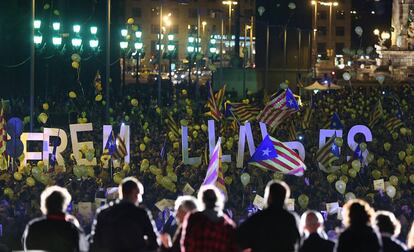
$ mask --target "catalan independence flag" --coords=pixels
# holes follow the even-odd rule
[[[165,122],[169,131],[173,133],[176,138],[178,138],[180,135],[179,126],[178,128],[177,124],[174,119],[170,113],[167,114],[167,119],[166,117]]]
[[[325,144],[324,146],[317,151],[316,156],[316,160],[322,165],[326,168],[330,167],[332,163],[333,162],[339,158],[339,147],[335,144],[335,140],[336,136],[335,133]]]
[[[218,92],[214,94],[215,102],[216,100],[217,107],[219,110],[220,111],[221,111],[224,105],[224,101],[226,88],[226,85],[224,85]]]
[[[274,129],[286,120],[287,116],[288,117],[299,110],[298,104],[293,94],[289,88],[278,93],[271,101],[266,104],[265,108],[261,111],[257,117],[257,120],[262,122],[266,124],[270,127]]]
[[[254,121],[260,112],[259,108],[253,105],[242,103],[232,103],[228,104],[229,108],[236,118],[241,122],[250,121],[248,122]]]
[[[123,138],[118,134],[116,140],[116,150],[114,154],[114,158],[116,159],[120,159],[124,158],[128,154],[127,150],[126,145]]]
[[[297,138],[297,133],[295,125],[293,120],[291,120],[288,128],[289,141],[295,141]]]
[[[259,146],[256,150],[249,162],[250,164],[258,167],[285,174],[298,176],[302,176],[306,167],[299,155],[280,141],[268,135],[267,135]]]
[[[222,119],[223,117],[223,115],[220,110],[220,107],[217,102],[216,97],[212,89],[211,83],[209,83],[209,94],[207,102],[207,107],[209,108],[211,117],[213,117],[214,120],[218,121]],[[225,87],[223,87],[223,92],[222,94],[218,94],[222,91],[220,90],[218,93],[217,98],[221,100],[224,99],[224,91]]]
[[[385,122],[385,126],[389,132],[391,132],[400,127],[404,126],[404,123],[398,118],[394,116],[395,117],[392,117]]]
[[[303,116],[301,124],[302,128],[302,129],[306,129],[310,128],[310,125],[314,109],[313,111],[313,109],[310,105],[309,107],[307,107],[304,113],[304,116]]]
[[[374,125],[378,123],[378,121],[382,118],[383,114],[383,109],[381,103],[381,101],[379,100],[372,114],[371,115],[369,123],[369,127],[372,128]]]
[[[217,143],[214,149],[210,159],[209,164],[206,175],[204,181],[201,185],[214,185],[218,188],[225,194],[227,194],[227,191],[225,185],[224,177],[222,169],[222,163],[221,159],[222,157],[221,142],[221,138],[219,138]]]

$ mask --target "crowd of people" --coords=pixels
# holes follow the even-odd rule
[[[266,182],[272,179],[284,180],[291,187],[294,210],[311,216],[309,222],[323,219],[326,233],[330,240],[337,240],[338,228],[343,225],[337,212],[328,211],[326,203],[336,202],[345,209],[345,204],[354,198],[361,198],[376,209],[392,212],[401,224],[400,239],[404,241],[414,217],[412,191],[414,180],[412,131],[414,114],[410,107],[414,100],[414,89],[409,83],[394,87],[356,88],[310,94],[302,93],[302,110],[290,117],[297,132],[297,140],[302,142],[305,148],[307,169],[302,177],[289,176],[259,169],[251,166],[245,161],[244,168],[237,168],[235,162],[223,163],[224,179],[229,196],[223,209],[227,217],[222,220],[230,230],[241,224],[238,229],[237,234],[243,234],[243,226],[248,226],[250,221],[255,224],[254,218],[246,220],[250,216],[258,212],[265,214],[254,202],[255,196],[264,194]],[[93,152],[98,161],[98,165],[91,167],[78,166],[69,147],[63,154],[66,162],[65,167],[56,166],[52,173],[38,163],[16,167],[15,172],[10,169],[0,170],[0,205],[1,243],[12,249],[21,249],[20,239],[27,223],[35,217],[41,215],[39,196],[47,185],[56,185],[67,188],[73,198],[68,211],[79,220],[79,227],[87,234],[94,231],[93,220],[94,212],[85,216],[79,209],[81,203],[88,202],[94,203],[100,194],[108,188],[116,187],[124,177],[133,176],[138,178],[146,189],[145,207],[153,214],[157,232],[173,232],[167,225],[172,215],[172,207],[158,208],[155,204],[164,199],[173,200],[184,194],[192,194],[183,189],[189,184],[196,192],[200,187],[206,173],[208,162],[205,153],[208,146],[207,120],[212,119],[204,113],[209,110],[205,107],[206,90],[200,90],[200,98],[195,99],[190,87],[177,87],[164,97],[162,106],[158,106],[152,91],[145,87],[139,89],[135,87],[124,91],[125,95],[114,98],[110,101],[109,122],[118,129],[122,122],[131,126],[131,163],[127,165],[122,163],[111,171],[104,166],[105,160],[102,148],[102,125],[109,123],[105,120],[105,101],[102,96],[102,86],[93,82],[92,91],[76,90],[48,100],[39,98],[36,115],[45,114],[36,121],[37,130],[46,127],[68,128],[69,123],[93,123],[95,131],[82,137],[95,142]],[[332,114],[336,111],[343,123],[343,131],[348,132],[351,127],[358,124],[367,125],[379,99],[383,103],[384,117],[371,128],[373,140],[366,143],[367,149],[374,155],[374,159],[355,174],[349,172],[352,160],[347,160],[346,156],[353,156],[353,151],[344,147],[341,156],[334,165],[342,167],[329,174],[320,170],[315,158],[318,148],[319,132],[331,119]],[[203,160],[202,165],[183,165],[181,155],[180,136],[174,136],[165,121],[168,115],[172,116],[177,124],[188,125],[191,156],[200,156]],[[216,123],[216,135],[222,136],[223,153],[236,156],[239,129],[232,123],[235,118],[231,117]],[[27,122],[27,107],[21,99],[11,99],[6,118],[16,116]],[[248,93],[247,98],[238,100],[228,92],[225,100],[247,103],[262,108],[264,103],[262,95]],[[403,126],[389,131],[384,125],[384,121],[398,113],[402,114]],[[384,190],[374,190],[373,180],[381,178],[395,189],[395,194],[389,194]],[[286,124],[269,134],[282,141],[289,141],[289,130]],[[311,106],[313,111],[309,128],[301,128],[306,108]],[[257,122],[252,121],[252,130],[256,144],[260,142],[261,136]],[[335,188],[336,180],[346,183],[346,190],[342,192]],[[251,247],[246,237],[236,247]],[[241,182],[240,175],[249,173],[250,180]],[[40,177],[33,174],[40,166],[42,173]],[[200,216],[194,215],[194,221],[204,221]],[[363,138],[357,135],[356,142],[366,142]],[[250,156],[247,150],[243,160],[249,160]],[[161,234],[160,239],[167,243],[168,238]],[[174,247],[178,246],[178,239],[173,239]],[[189,222],[189,228],[198,229]],[[305,212],[313,208],[316,212]],[[253,236],[261,234],[259,229]],[[366,204],[359,203],[365,210]],[[194,209],[186,205],[184,209]],[[182,216],[182,220],[184,227],[186,222]]]
[[[367,202],[359,199],[348,200],[343,209],[344,225],[339,232],[336,243],[329,240],[324,230],[324,219],[318,211],[310,210],[304,212],[300,220],[296,213],[286,210],[285,203],[290,196],[290,188],[286,183],[274,180],[269,182],[265,189],[266,208],[252,215],[237,227],[233,220],[224,213],[224,193],[213,185],[201,186],[197,198],[190,196],[180,196],[175,202],[176,231],[172,240],[168,233],[157,231],[150,212],[140,205],[143,199],[144,187],[135,177],[126,177],[119,186],[119,199],[98,209],[89,238],[85,238],[85,233],[76,218],[65,212],[72,198],[67,189],[57,186],[48,187],[41,193],[41,208],[43,216],[33,220],[27,225],[22,238],[24,250],[65,251],[170,251],[205,252],[270,251],[318,251],[322,252],[335,251],[406,251],[407,247],[396,238],[400,231],[400,223],[390,211],[374,211]],[[414,244],[414,227],[408,236],[408,244],[411,250]]]

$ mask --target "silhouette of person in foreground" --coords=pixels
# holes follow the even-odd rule
[[[301,223],[303,224],[306,237],[299,251],[302,252],[310,252],[314,251],[323,252],[332,252],[334,248],[335,242],[329,241],[323,227],[324,221],[322,215],[316,211],[308,210],[302,215],[301,219]]]
[[[22,238],[23,246],[24,250],[42,250],[52,252],[68,252],[87,251],[87,243],[82,230],[76,218],[66,213],[66,210],[71,201],[71,196],[65,187],[52,186],[45,189],[41,194],[41,209],[43,216],[30,221],[27,225]]]
[[[186,215],[192,212],[197,211],[197,199],[192,196],[181,196],[176,199],[175,205],[175,215],[178,226],[172,241],[170,235],[166,233],[160,236],[162,244],[161,249],[162,252],[181,252],[180,243],[182,232],[182,224]]]
[[[224,198],[222,194],[215,186],[209,185],[206,186],[202,186],[198,194],[198,198],[202,203],[202,211],[188,214],[184,219],[181,243],[181,252],[236,252],[237,250],[235,224],[228,216],[223,213],[224,202]]]
[[[355,199],[347,201],[343,208],[343,223],[346,228],[340,235],[336,247],[336,252],[351,252],[355,251],[374,252],[381,251],[382,245],[380,236],[376,229],[372,227],[372,220],[374,216],[374,212],[367,202],[359,199]]]
[[[143,186],[136,178],[128,177],[123,180],[119,187],[119,199],[104,206],[100,209],[98,209],[96,219],[94,220],[91,235],[91,251],[102,252],[127,252],[154,251],[159,247],[155,226],[150,213],[145,209],[138,206],[141,201],[144,190]]]
[[[300,234],[298,226],[299,221],[296,215],[284,209],[285,201],[290,195],[290,190],[287,184],[283,182],[272,181],[267,184],[265,191],[265,199],[267,203],[267,208],[249,217],[238,229],[238,242],[242,249],[250,249],[254,252],[258,251],[263,252],[270,252],[276,251],[283,252],[298,251],[300,240]]]

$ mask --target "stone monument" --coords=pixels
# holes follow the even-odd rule
[[[388,68],[388,74],[390,74],[393,79],[401,81],[409,79],[414,79],[414,0],[393,0],[392,12],[391,31],[391,44],[390,48],[384,47],[380,37],[380,45],[375,46],[379,55],[381,60],[381,67],[377,68],[383,71]]]

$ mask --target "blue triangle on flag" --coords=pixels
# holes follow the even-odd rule
[[[272,159],[278,157],[277,152],[273,143],[269,136],[270,135],[267,135],[262,142],[258,147],[252,157],[250,161],[251,162],[257,162],[259,161]]]
[[[332,117],[331,120],[330,128],[333,129],[343,129],[343,125],[340,119],[338,114],[335,112]]]
[[[286,92],[286,105],[287,107],[292,109],[299,110],[299,107],[297,102],[293,94],[290,89],[287,89]]]

